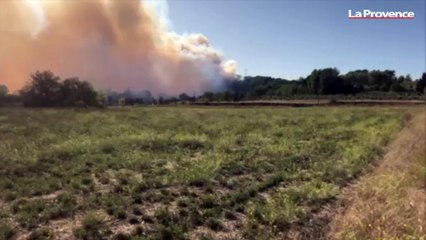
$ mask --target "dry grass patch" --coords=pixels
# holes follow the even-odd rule
[[[341,208],[331,226],[330,239],[425,239],[426,233],[426,208],[425,204],[426,198],[425,186],[426,182],[425,135],[425,116],[423,111],[415,115],[408,125],[391,144],[387,153],[377,169],[374,173],[361,179],[357,184],[347,190],[343,195],[343,202],[347,208]]]

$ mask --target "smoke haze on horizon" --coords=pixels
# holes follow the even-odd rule
[[[237,63],[233,60],[225,61],[221,52],[212,47],[207,37],[202,34],[196,33],[182,35],[169,31],[168,6],[166,1],[132,0],[113,1],[109,0],[76,1],[58,0],[54,1],[42,0],[0,1],[0,83],[6,84],[13,92],[19,89],[29,80],[29,74],[38,70],[50,70],[63,78],[75,77],[92,82],[99,89],[123,90],[127,88],[138,90],[148,89],[154,93],[177,94],[183,92],[217,90],[223,87],[225,79],[235,76]]]

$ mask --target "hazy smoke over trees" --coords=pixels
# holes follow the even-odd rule
[[[148,89],[155,93],[177,94],[182,92],[203,91],[220,89],[226,79],[235,75],[236,61],[225,61],[221,53],[212,47],[207,37],[201,34],[180,35],[168,30],[167,2],[158,0],[152,1],[130,0],[99,0],[81,1],[59,0],[14,0],[12,1],[0,1],[0,81],[14,90],[21,88],[29,78],[29,74],[38,70],[50,70],[64,77],[78,76],[93,83],[98,88],[109,88],[121,90],[129,87],[136,90]]]

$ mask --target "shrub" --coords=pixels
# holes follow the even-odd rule
[[[144,234],[144,229],[143,227],[139,225],[139,226],[136,227],[134,231],[133,235],[140,236]]]
[[[211,195],[203,195],[201,198],[201,200],[200,207],[205,208],[212,208],[218,205],[218,203],[219,199],[213,195],[209,194]]]
[[[73,216],[75,212],[77,209],[77,201],[75,196],[71,193],[62,193],[64,194],[60,195],[56,201],[56,205],[47,210],[50,219],[61,218],[70,217],[68,216]]]
[[[223,229],[223,226],[221,222],[216,218],[209,218],[208,220],[207,218],[206,224],[209,228],[215,231],[218,231]]]
[[[50,229],[46,228],[42,228],[38,229],[37,229],[33,231],[32,231],[28,238],[28,240],[49,240],[54,239],[54,237],[53,233]]]
[[[159,223],[160,223],[165,226],[168,226],[174,224],[176,221],[175,216],[165,208],[160,208],[155,212],[155,216]]]
[[[234,212],[227,210],[226,210],[224,214],[225,218],[229,220],[236,220],[237,218],[236,214]]]
[[[83,219],[81,227],[75,230],[75,235],[78,239],[91,240],[102,240],[107,235],[107,231],[105,225],[104,227],[103,218],[96,214],[93,213],[88,215]]]
[[[177,206],[182,207],[186,207],[190,205],[191,203],[191,201],[187,198],[181,198],[177,200]]]
[[[186,209],[180,209],[179,211],[180,221],[179,223],[187,229],[190,229],[199,226],[203,225],[204,221],[204,218],[194,205],[190,207]]]
[[[130,224],[134,225],[140,223],[139,219],[135,217],[130,217],[128,221]]]
[[[126,218],[127,216],[127,214],[125,210],[121,208],[119,208],[114,211],[114,216],[119,219],[123,219],[122,220]]]
[[[142,215],[143,214],[141,209],[139,207],[135,206],[135,208],[134,206],[132,210],[133,214],[134,214],[138,216]]]
[[[10,202],[16,199],[17,197],[17,193],[13,192],[8,192],[5,196],[5,200],[6,202]]]
[[[180,227],[176,225],[172,224],[168,226],[166,226],[162,225],[159,230],[157,235],[155,239],[162,240],[186,240],[188,239],[185,235]]]
[[[13,238],[15,232],[14,231],[12,227],[8,224],[0,220],[0,239],[8,240]]]
[[[132,237],[128,234],[123,233],[119,233],[113,236],[115,237],[111,238],[114,240],[132,240]]]
[[[45,211],[47,208],[46,203],[40,200],[35,200],[31,201],[25,200],[21,200],[15,203],[14,203],[12,207],[12,211],[15,212],[17,216],[16,219],[22,226],[27,228],[30,229],[36,227],[40,220],[42,220],[45,216]]]

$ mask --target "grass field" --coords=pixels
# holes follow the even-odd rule
[[[343,187],[366,170],[385,144],[402,126],[407,117],[403,108],[363,107],[287,108],[232,108],[148,107],[123,109],[93,110],[0,109],[0,238],[59,239],[218,239],[281,239],[302,234],[312,234],[310,230],[322,225],[315,221],[322,207],[333,201]]]

